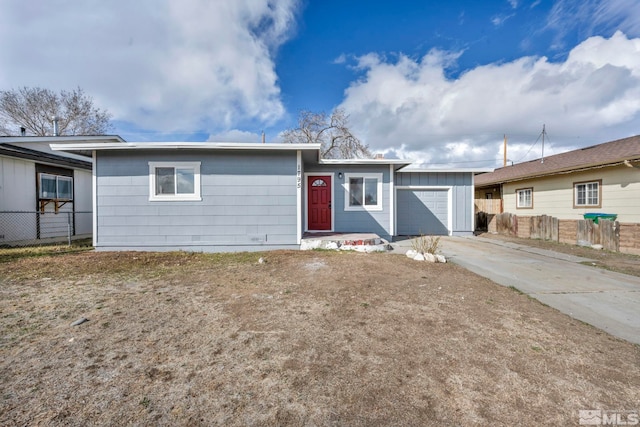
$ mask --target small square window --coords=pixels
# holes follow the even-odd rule
[[[529,209],[533,208],[533,188],[526,188],[524,189],[516,189],[516,208],[521,209]]]
[[[72,180],[73,179],[69,177],[59,176],[57,178],[57,198],[65,200],[73,200]]]
[[[345,210],[382,210],[382,174],[345,174]]]
[[[200,187],[200,162],[149,162],[150,186],[150,201],[178,201],[201,200]]]

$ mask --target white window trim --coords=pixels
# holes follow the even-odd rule
[[[201,201],[201,189],[200,168],[201,162],[149,162],[149,201]],[[168,167],[177,169],[182,168],[188,169],[189,168],[194,170],[194,194],[184,194],[156,195],[156,178],[155,169],[163,167]]]
[[[447,205],[448,212],[447,225],[448,235],[451,236],[453,235],[453,186],[434,186],[407,185],[403,186],[395,186],[396,194],[396,206],[394,207],[397,211],[397,191],[408,190],[422,190],[426,191],[443,190],[447,191]],[[397,215],[396,215],[394,227],[396,231],[398,229],[397,220]],[[473,192],[471,192],[472,198],[473,196]]]
[[[383,173],[345,173],[343,185],[345,197],[344,211],[383,211]],[[350,192],[349,183],[351,178],[364,178],[362,179],[373,178],[377,179],[377,205],[372,205],[350,206]]]
[[[73,187],[74,185],[72,177],[64,175],[57,175],[43,172],[39,174],[39,192],[38,197],[41,199],[52,199],[58,200],[73,201],[73,194],[74,196]],[[55,180],[55,186],[56,190],[55,193],[55,197],[43,196],[42,183],[43,176],[44,177]],[[60,179],[64,180],[68,180],[70,184],[70,198],[59,197],[58,186],[58,182]]]
[[[533,188],[524,188],[516,190],[516,208],[521,209],[532,209],[533,207]],[[529,201],[529,205],[521,205],[520,202],[520,193],[523,192],[521,193],[528,192],[530,193]]]
[[[335,205],[336,207],[335,198],[335,172],[318,173],[320,172],[310,172],[308,173],[304,173],[304,187],[305,193],[304,216],[304,231],[317,231],[315,230],[309,230],[308,221],[308,207],[309,203],[308,186],[309,180],[321,176],[331,176],[331,198],[332,202],[331,215],[331,230],[321,230],[324,232],[333,232],[335,227]]]
[[[580,182],[574,184],[574,205],[579,208],[584,207],[597,207],[601,206],[601,183],[598,181],[591,181],[587,182]],[[587,187],[591,184],[597,184],[597,200],[595,204],[588,203],[589,196],[588,195],[588,189]],[[585,190],[585,203],[581,204],[578,203],[578,186],[584,186]]]

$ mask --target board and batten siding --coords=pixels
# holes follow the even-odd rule
[[[97,190],[96,201],[98,223],[96,245],[97,249],[188,250],[213,252],[297,247],[296,151],[255,153],[211,150],[196,151],[164,153],[160,151],[126,152],[98,152],[96,167]],[[149,201],[149,162],[200,162],[201,190],[202,201]]]
[[[35,164],[29,161],[8,157],[0,156],[0,244],[7,244],[27,240],[37,239],[37,216],[33,214],[20,214],[8,213],[17,211],[30,212],[35,211],[37,198],[36,191],[36,183]]]
[[[319,175],[333,173],[333,182],[334,198],[332,202],[333,215],[334,219],[333,231],[337,233],[375,233],[386,239],[390,239],[390,168],[388,164],[380,165],[306,165],[305,174],[310,175]],[[345,210],[345,197],[346,187],[345,178],[347,174],[355,175],[362,174],[382,174],[382,210],[375,211],[357,210]],[[304,188],[303,201],[303,219],[307,214],[307,201],[306,188]],[[338,176],[342,172],[342,179]]]
[[[521,216],[530,216],[549,215],[560,219],[573,220],[583,219],[583,214],[594,212],[617,214],[619,222],[632,223],[640,223],[640,169],[623,166],[616,166],[574,173],[562,174],[546,177],[503,184],[504,211]],[[602,180],[601,207],[584,207],[574,208],[574,195],[573,184],[577,182],[588,182]],[[516,189],[533,188],[533,209],[516,209]]]
[[[53,203],[46,205],[42,214],[35,213],[41,209],[38,205],[36,161],[0,156],[0,244],[14,244],[18,242],[49,238],[66,237],[68,233],[69,220],[72,220],[74,235],[90,235],[92,231],[92,183],[91,171],[73,169],[73,177],[74,199],[60,207],[57,214]],[[71,218],[67,214],[86,210],[86,214],[77,214]]]
[[[473,201],[474,193],[472,172],[424,172],[397,172],[395,183],[397,187],[412,187],[425,189],[432,188],[442,188],[447,187],[451,188],[451,208],[448,213],[451,217],[451,230],[449,230],[451,235],[467,235],[473,233],[474,225],[474,218],[473,218],[474,206]],[[410,191],[397,189],[397,191]]]
[[[32,161],[2,156],[0,156],[0,211],[35,211],[37,197],[36,193],[36,182],[35,163]]]

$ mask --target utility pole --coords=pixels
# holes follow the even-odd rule
[[[544,163],[544,146],[546,130],[545,129],[545,124],[543,124],[542,135],[542,148],[541,163]]]
[[[504,153],[503,160],[503,167],[506,167],[507,165],[507,138],[505,133],[504,135],[504,142],[503,155]]]

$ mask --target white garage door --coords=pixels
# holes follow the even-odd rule
[[[397,192],[397,234],[414,236],[423,235],[448,235],[448,190],[431,190],[399,189]]]

